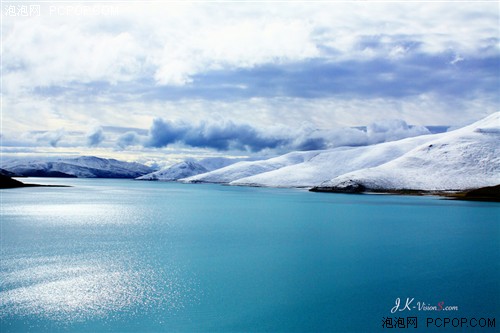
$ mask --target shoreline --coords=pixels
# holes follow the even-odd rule
[[[500,202],[500,185],[484,187],[466,190],[426,190],[404,189],[369,189],[361,185],[357,187],[340,188],[330,187],[314,187],[308,190],[312,192],[329,193],[354,194],[378,194],[399,195],[422,196],[437,196],[445,199],[452,200],[475,201],[496,202]]]
[[[286,187],[288,186],[272,187],[273,188],[290,188],[306,190],[312,192],[327,193],[350,194],[376,194],[397,195],[420,196],[435,196],[450,200],[474,201],[491,202],[500,202],[500,185],[490,186],[465,190],[433,190],[411,189],[371,189],[359,184],[354,184],[344,187],[330,187],[326,186],[306,187]],[[1,174],[2,181],[0,184],[0,189],[7,189],[33,187],[73,187],[69,185],[48,185],[24,183]],[[267,187],[254,184],[240,184],[232,186],[255,187]],[[208,184],[231,185],[223,183],[194,182],[190,184]],[[146,180],[149,181],[162,181],[160,180]],[[170,182],[178,182],[175,179]]]

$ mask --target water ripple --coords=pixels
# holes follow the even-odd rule
[[[60,322],[72,322],[107,317],[119,313],[136,312],[138,308],[142,311],[153,308],[171,311],[183,306],[186,291],[192,289],[178,276],[179,270],[173,269],[161,274],[145,267],[134,267],[129,264],[119,264],[104,258],[78,261],[69,257],[44,257],[40,258],[3,260],[0,275],[0,318],[34,316]]]

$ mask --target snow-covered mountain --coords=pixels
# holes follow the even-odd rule
[[[266,160],[239,163],[207,173],[180,180],[186,182],[197,182],[228,183],[232,185],[243,185],[277,187],[310,187],[315,186],[326,180],[351,171],[382,164],[402,155],[411,149],[428,140],[430,135],[426,135],[369,146],[353,147],[340,147],[329,150],[294,152]]]
[[[5,161],[1,167],[6,170],[22,176],[55,177],[103,178],[135,178],[154,171],[153,169],[147,166],[137,163],[124,162],[113,159],[106,159],[90,156],[84,156],[73,158],[62,158],[54,160],[39,161],[21,160],[15,160]]]
[[[347,173],[321,184],[322,189],[340,189],[349,186],[360,186],[370,190],[399,190],[403,189],[426,190],[461,190],[496,185],[500,184],[500,111],[482,120],[461,129],[435,136],[431,136],[429,140],[396,159],[377,167],[358,170]]]
[[[375,189],[464,189],[500,184],[500,112],[464,128],[449,132],[425,135],[368,146],[354,147],[342,147],[320,151],[294,152],[263,161],[241,162],[221,169],[180,180],[187,182],[199,182],[228,183],[232,185],[242,185],[284,187],[312,187],[320,185],[324,188],[337,186],[360,185]]]
[[[341,147],[319,152],[315,155],[311,155],[311,158],[299,163],[282,167],[272,171],[238,179],[230,182],[231,185],[244,185],[278,187],[310,187],[315,186],[327,179],[331,179],[337,176],[351,171],[380,165],[402,155],[411,149],[428,140],[428,135],[422,136],[368,146],[354,147]]]
[[[212,158],[207,158],[197,161],[190,159],[184,161],[151,173],[137,178],[139,180],[150,180],[171,181],[175,181],[184,178],[186,178],[222,168],[242,160],[237,158],[211,157]]]
[[[266,160],[254,161],[243,161],[206,173],[183,179],[180,181],[192,183],[229,183],[235,180],[275,170],[286,166],[303,162],[318,154],[321,151],[310,151],[306,152],[294,152]]]
[[[145,175],[135,179],[140,180],[153,180],[170,181],[174,181],[179,179],[188,177],[202,173],[208,172],[208,170],[200,164],[192,161],[184,161],[165,168]]]
[[[198,161],[195,161],[209,171],[211,171],[225,167],[236,163],[242,161],[246,160],[246,158],[237,158],[217,157],[208,157],[210,158],[205,158]]]

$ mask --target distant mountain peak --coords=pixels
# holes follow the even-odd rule
[[[68,177],[91,178],[136,178],[154,171],[152,168],[141,164],[119,161],[115,159],[108,159],[92,156],[79,156],[81,157],[64,158],[42,161],[33,160],[23,161],[6,161],[2,166],[4,169],[17,174],[25,176],[50,177]]]

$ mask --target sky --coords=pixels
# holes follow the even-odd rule
[[[294,150],[324,149],[344,145],[364,145],[429,133],[425,126],[463,126],[500,110],[500,54],[499,5],[498,1],[354,2],[142,2],[4,2],[2,6],[1,158],[93,155],[160,165],[172,163],[187,157],[231,156],[272,156]]]

